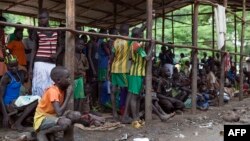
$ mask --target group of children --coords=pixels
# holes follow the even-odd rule
[[[72,139],[72,123],[78,122],[83,114],[89,113],[91,108],[94,109],[97,105],[101,107],[107,104],[103,102],[103,97],[109,95],[107,101],[111,103],[113,117],[124,123],[129,123],[139,120],[143,113],[144,95],[144,78],[146,74],[146,61],[153,58],[151,52],[146,54],[146,45],[138,41],[131,41],[118,38],[98,38],[95,36],[90,36],[88,42],[86,35],[76,35],[75,48],[74,85],[70,86],[70,74],[68,70],[62,66],[64,63],[63,58],[65,51],[65,33],[61,32],[47,31],[38,30],[40,31],[29,30],[29,38],[25,40],[25,44],[21,43],[23,29],[17,28],[14,32],[14,39],[5,47],[3,26],[0,27],[1,37],[1,69],[4,69],[3,61],[7,67],[6,73],[1,74],[0,93],[1,110],[3,114],[3,126],[6,127],[10,124],[13,129],[23,130],[22,122],[28,116],[34,112],[34,128],[37,133],[38,140],[43,141],[48,140],[47,137],[58,131],[65,131],[65,136],[66,140]],[[159,56],[160,62],[160,66],[154,69],[153,78],[152,100],[153,112],[157,114],[161,120],[165,121],[177,113],[183,111],[190,101],[191,85],[192,80],[190,66],[193,60],[181,54],[179,64],[180,68],[176,69],[174,60],[175,54],[172,53],[171,48],[167,49],[164,45]],[[219,86],[218,81],[218,72],[221,62],[211,57],[208,60],[205,55],[200,64],[198,84],[197,105],[203,110],[208,108],[207,104],[217,98]],[[132,29],[131,35],[129,35],[129,26],[123,23],[119,29],[119,34],[123,36],[130,36],[134,38],[142,38],[143,34],[144,26],[140,28],[136,27]],[[21,86],[28,78],[32,78],[32,96],[22,97],[20,93]],[[49,13],[43,8],[38,15],[39,27],[49,27]],[[67,105],[72,94],[74,97],[74,111],[66,111]],[[234,82],[235,77],[229,77],[236,75],[232,67],[226,72],[234,75],[227,76],[230,82]],[[22,111],[21,116],[15,121],[11,120],[13,115],[20,112],[18,111]],[[117,34],[115,29],[110,29],[109,34]],[[107,34],[107,30],[101,29],[99,33]],[[25,53],[29,54],[26,61]],[[109,81],[111,81],[112,88],[110,89]],[[6,21],[2,16],[1,21]],[[120,105],[118,106],[117,101],[120,101]],[[117,115],[119,111],[121,118]],[[93,29],[89,32],[95,32]],[[74,88],[74,94],[71,93]],[[117,106],[121,109],[117,110]]]

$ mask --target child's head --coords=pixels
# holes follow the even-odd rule
[[[39,11],[38,20],[39,26],[45,27],[48,26],[49,22],[49,14],[47,9],[42,9]]]
[[[84,47],[84,42],[83,38],[78,38],[77,36],[76,40],[75,51],[78,52],[82,52],[82,51]]]
[[[141,38],[142,37],[142,33],[140,28],[136,27],[132,29],[132,35],[131,36],[135,38]]]
[[[58,67],[53,68],[50,74],[51,78],[60,89],[65,90],[67,89],[70,84],[71,79],[70,78],[70,74],[68,70],[69,69],[64,68],[66,67],[60,66],[56,66]]]
[[[127,36],[129,35],[129,25],[125,24],[122,24],[120,27],[119,31],[120,35]]]
[[[18,68],[18,62],[16,57],[11,55],[7,55],[5,58],[5,64],[7,65],[8,71],[13,72],[17,72]]]
[[[19,41],[23,39],[23,28],[19,28],[15,29],[14,33],[15,35],[15,39]]]

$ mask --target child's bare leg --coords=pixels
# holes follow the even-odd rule
[[[74,127],[72,124],[71,126],[67,128],[64,132],[64,140],[67,141],[74,141]]]
[[[116,109],[116,105],[115,92],[116,92],[118,88],[119,87],[115,86],[113,88],[112,86],[111,100],[112,106],[113,118],[118,119],[118,115]]]
[[[72,124],[79,122],[81,117],[81,113],[77,111],[66,111],[64,115],[64,117],[65,115],[67,119],[68,117],[69,121],[70,119]]]
[[[131,93],[130,106],[132,107],[130,107],[133,119],[133,120],[137,120],[138,116],[137,109],[137,103],[138,95],[132,94]]]
[[[74,99],[74,110],[79,111],[79,99]]]
[[[104,83],[102,81],[98,81],[98,104],[101,105],[101,99],[100,101],[101,97],[102,85]]]
[[[24,119],[35,109],[38,103],[36,100],[35,102],[34,102],[29,105],[27,105],[27,106],[21,115],[17,120],[12,126],[13,129],[21,130],[25,129],[24,128],[21,124]]]
[[[128,115],[129,108],[131,111],[130,104],[131,99],[131,95],[129,92],[126,99],[126,103],[124,113],[122,119],[122,123],[126,123],[124,124],[131,123],[132,122]]]

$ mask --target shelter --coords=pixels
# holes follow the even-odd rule
[[[76,22],[81,25],[85,25],[93,27],[102,27],[106,28],[111,27],[117,24],[126,23],[131,25],[135,25],[142,22],[146,20],[147,16],[146,17],[147,9],[146,4],[146,0],[76,0],[75,3],[76,18]],[[0,0],[0,11],[10,13],[23,15],[33,17],[37,17],[38,9],[42,7],[48,9],[52,19],[60,21],[65,22],[65,11],[66,5],[65,0]],[[155,10],[156,17],[161,17],[164,8],[164,13],[167,13],[188,5],[193,4],[193,0],[153,0],[153,10]],[[228,0],[228,8],[233,11],[237,11],[242,10],[242,0]],[[223,0],[200,0],[203,2],[211,2],[216,3],[223,4]],[[248,10],[250,10],[250,1],[247,1],[246,4]]]
[[[92,33],[75,31],[75,24],[82,25],[107,28],[115,26],[122,23],[127,23],[133,26],[145,21],[147,21],[147,40],[140,39],[143,41],[149,42],[151,47],[148,48],[148,51],[153,51],[154,45],[155,43],[177,47],[193,49],[194,53],[193,56],[193,60],[197,60],[197,50],[200,50],[197,45],[198,9],[199,4],[206,4],[215,6],[217,3],[226,6],[228,12],[236,15],[236,17],[242,21],[242,31],[245,31],[245,11],[250,9],[250,1],[242,0],[173,0],[108,0],[34,0],[0,0],[0,11],[5,12],[33,17],[36,17],[39,9],[46,8],[49,10],[51,18],[62,22],[66,22],[67,28],[54,29],[57,30],[63,30],[71,31],[66,33],[66,46],[74,46],[74,37],[72,33],[77,32],[85,34],[90,34]],[[165,13],[167,13],[185,6],[194,4],[193,19],[193,46],[174,45],[163,43],[159,41],[154,41],[152,38],[152,19],[158,17],[164,18]],[[146,88],[146,120],[150,120],[152,118],[151,113],[152,110],[151,105],[151,79],[152,61],[150,60],[147,65]],[[74,49],[68,47],[66,50],[66,66],[70,69],[75,68],[71,66],[74,64],[71,56],[74,55]],[[196,100],[197,84],[197,68],[192,73],[193,77],[192,88],[192,100]],[[242,53],[244,41],[244,32],[242,32],[241,40],[242,39],[241,45],[242,43],[240,54],[234,53],[236,55],[241,55],[241,72],[240,70],[241,78],[241,93],[242,95],[242,86],[243,80],[242,65],[243,55]],[[221,72],[221,91],[220,89],[221,97],[220,102],[223,103],[224,75],[224,71]],[[221,52],[222,56],[224,54],[225,47],[221,50],[209,49],[201,49],[206,50]],[[239,11],[243,10],[243,16],[241,17],[237,16],[233,11]],[[195,113],[196,104],[194,101],[192,111]],[[193,61],[193,65],[196,67],[197,61]],[[7,24],[5,25],[19,26],[15,24]],[[221,71],[225,67],[222,65]],[[225,59],[222,57],[222,63]],[[49,27],[44,29],[49,30]],[[115,36],[120,38],[122,36]],[[0,24],[4,24],[1,21]],[[28,28],[36,28],[34,27],[30,27]],[[101,36],[107,36],[106,34]],[[28,27],[24,25],[23,27]],[[240,99],[242,99],[241,95]]]

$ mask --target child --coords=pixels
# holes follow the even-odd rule
[[[23,28],[16,28],[14,32],[15,37],[14,40],[11,41],[7,46],[7,47],[10,51],[11,53],[17,57],[20,70],[21,69],[23,69],[27,71],[26,68],[27,66],[27,62],[25,53],[25,49],[24,45],[22,41],[23,37]]]
[[[127,74],[129,71],[129,65],[128,67],[130,49],[127,40],[117,38],[114,42],[114,46],[112,50],[113,53],[112,56],[111,60],[112,64],[111,69],[111,82],[113,86],[112,89],[111,95],[112,109],[113,116],[116,120],[118,117],[118,115],[116,109],[115,93],[118,89],[119,88],[126,88],[128,84],[127,79]],[[124,36],[128,36],[129,34],[129,25],[123,24],[120,27],[120,32],[119,30],[120,35]]]
[[[128,81],[128,89],[129,93],[126,100],[126,104],[125,111],[123,117],[122,122],[126,123],[128,122],[129,124],[129,120],[126,119],[126,116],[128,116],[128,110],[130,107],[131,111],[133,120],[138,120],[138,114],[136,108],[137,110],[139,105],[138,98],[140,93],[143,87],[143,80],[145,75],[146,67],[146,60],[145,58],[147,57],[146,53],[144,49],[144,46],[137,41],[133,41],[130,46],[131,46],[132,64],[130,69],[130,73]],[[136,27],[132,31],[132,37],[136,38],[140,38],[142,37],[142,33],[141,29]]]
[[[14,129],[21,130],[24,128],[21,124],[24,119],[34,110],[37,104],[37,101],[33,100],[36,102],[31,101],[25,105],[21,105],[16,103],[21,100],[20,91],[21,86],[24,80],[22,79],[25,77],[21,77],[24,71],[18,71],[18,63],[16,58],[11,55],[9,55],[5,57],[5,63],[7,64],[7,68],[8,70],[4,75],[1,80],[0,87],[0,100],[2,109],[3,119],[3,127],[7,127],[10,121],[10,119],[11,113],[19,111],[24,111],[21,115],[15,122],[11,127]]]
[[[84,88],[84,81],[86,74],[86,72],[89,67],[88,61],[86,57],[82,52],[82,51],[84,47],[84,40],[81,38],[77,38],[76,40],[75,57],[75,78],[74,95],[74,110],[78,111],[82,113],[85,106],[83,102],[84,102],[85,97]]]
[[[68,103],[72,94],[72,87],[68,86],[70,85],[70,76],[69,72],[65,67],[59,66],[54,68],[53,68],[50,75],[52,80],[56,83],[55,84],[48,88],[43,95],[36,109],[35,115],[34,118],[34,128],[38,133],[37,132],[37,137],[38,141],[42,141],[47,140],[46,134],[60,131],[64,131],[64,140],[68,141],[73,140],[73,128],[72,123],[79,120],[81,115],[79,112],[71,111],[65,112]],[[69,87],[69,91],[66,94],[66,92],[68,88]]]

